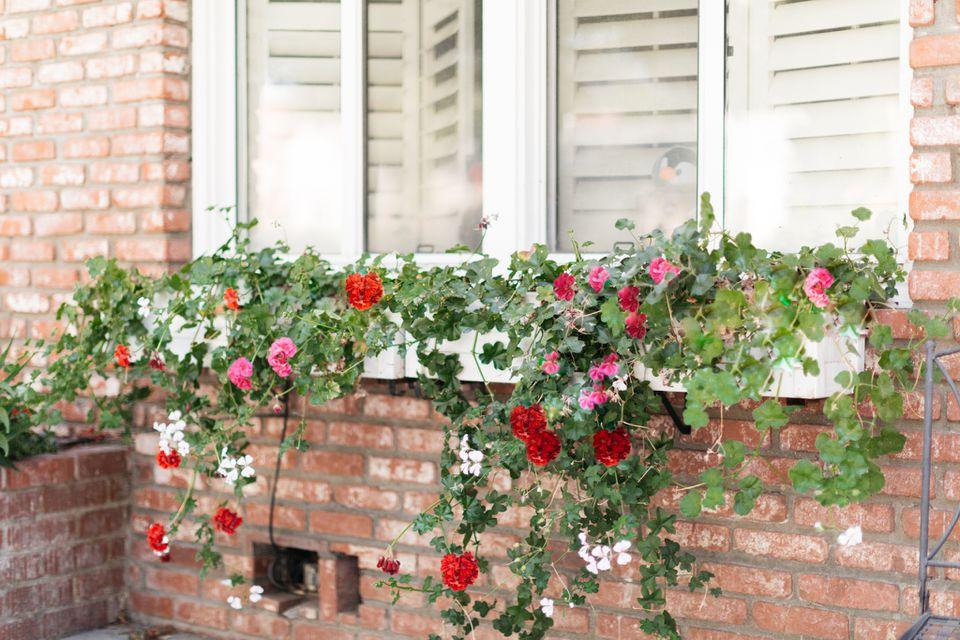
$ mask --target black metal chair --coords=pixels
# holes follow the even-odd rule
[[[960,405],[960,391],[941,362],[941,358],[960,353],[960,347],[937,352],[935,343],[929,340],[926,345],[926,360],[924,406],[924,421],[919,550],[919,587],[920,619],[902,636],[900,640],[960,640],[960,620],[931,614],[929,608],[928,576],[929,568],[960,568],[960,562],[938,560],[937,556],[960,521],[960,505],[956,510],[950,523],[943,535],[931,551],[929,545],[930,490],[932,462],[931,457],[934,366],[938,367],[956,400]]]

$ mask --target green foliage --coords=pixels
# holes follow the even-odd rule
[[[421,390],[448,419],[448,439],[484,454],[480,475],[461,473],[457,447],[440,453],[441,498],[409,525],[441,554],[473,551],[483,572],[489,562],[482,536],[502,523],[505,514],[523,513],[530,523],[524,539],[506,550],[518,586],[510,593],[453,592],[437,579],[400,575],[381,582],[395,592],[415,591],[445,602],[445,635],[465,639],[485,617],[505,636],[542,639],[553,624],[539,604],[545,589],[558,593],[557,606],[584,606],[599,589],[598,576],[585,569],[571,573],[560,561],[581,547],[580,535],[594,544],[630,543],[640,605],[651,612],[642,629],[663,638],[680,638],[675,620],[663,609],[668,588],[706,589],[711,575],[693,570],[694,558],[674,541],[676,517],[657,506],[662,495],[679,492],[679,511],[688,519],[725,505],[732,494],[734,512],[748,514],[763,491],[761,479],[748,471],[757,452],[735,439],[718,442],[706,453],[710,464],[694,487],[679,487],[666,462],[672,442],[647,423],[659,404],[644,372],[687,386],[684,420],[699,429],[732,407],[751,407],[757,431],[765,433],[787,426],[791,410],[777,397],[783,371],[819,372],[812,344],[871,332],[874,355],[866,372],[852,368],[836,378],[843,388],[825,402],[825,415],[834,428],[817,438],[817,460],[800,460],[789,473],[795,488],[828,505],[860,500],[883,488],[877,459],[904,446],[895,424],[903,411],[901,391],[915,382],[911,345],[897,344],[888,329],[872,325],[872,306],[891,297],[904,275],[888,242],[869,241],[855,251],[847,247],[868,210],[853,211],[854,224],[840,229],[841,246],[827,244],[787,254],[756,248],[749,235],[718,233],[709,197],[703,196],[701,215],[670,234],[637,235],[630,221],[619,221],[616,228],[634,234],[634,250],[596,260],[579,257],[561,265],[542,246],[513,256],[508,265],[476,253],[453,265],[423,268],[409,255],[363,258],[345,269],[335,268],[310,250],[291,260],[285,246],[253,251],[244,239],[247,224],[221,249],[155,281],[105,260],[90,261],[91,278],[58,313],[72,328],[46,351],[51,364],[36,382],[50,390],[47,402],[75,399],[94,376],[119,377],[119,394],[95,396],[99,421],[108,426],[128,424],[132,403],[151,387],[163,389],[168,409],[185,415],[193,476],[214,476],[223,455],[240,456],[247,447],[246,431],[259,409],[281,404],[292,391],[318,404],[353,391],[362,373],[364,358],[393,347],[418,354]],[[533,468],[508,422],[512,408],[540,403],[562,450],[545,468]],[[460,381],[464,361],[445,347],[455,340],[472,346],[472,363],[510,372],[516,384],[508,393]],[[374,307],[363,312],[348,305],[343,286],[347,273],[379,273],[386,293]],[[196,516],[191,484],[169,528],[195,517],[200,559],[207,568],[220,564],[207,515]],[[609,468],[596,461],[593,434],[625,428],[633,441],[630,456]],[[590,411],[577,403],[581,394],[594,390],[586,372],[612,354],[617,356],[618,372],[602,383],[606,401]],[[291,378],[279,379],[265,360],[271,342],[285,335],[298,346]],[[648,319],[645,338],[630,337],[617,291],[628,284],[639,288],[638,311]],[[828,309],[817,308],[803,290],[812,269],[825,268],[837,279],[827,290]],[[241,391],[226,378],[229,365],[242,355],[253,363],[252,390]],[[551,283],[564,271],[576,280],[574,300],[557,300]],[[656,284],[648,273],[652,259],[663,257],[679,269]],[[113,352],[121,342],[135,353],[130,368],[116,368]],[[610,278],[598,293],[587,284],[590,271],[603,266]],[[946,318],[916,318],[932,336],[948,326]],[[224,309],[224,290],[229,287],[240,291],[240,311]],[[284,448],[304,448],[300,430],[282,443]],[[556,351],[559,372],[547,374],[542,365]],[[152,313],[143,318],[136,310],[140,299],[149,299]],[[253,479],[239,478],[236,498]],[[216,378],[216,385],[200,384],[209,370]],[[148,366],[151,358],[164,361],[163,371]]]

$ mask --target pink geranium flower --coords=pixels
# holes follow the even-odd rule
[[[593,366],[589,369],[588,376],[595,382],[599,382],[608,377],[612,377],[619,373],[619,366],[617,362],[618,357],[615,353],[611,353],[600,363]]]
[[[545,356],[543,364],[541,366],[543,372],[548,375],[553,375],[557,373],[560,367],[558,362],[559,354],[557,351],[553,351]]]
[[[575,291],[574,287],[575,281],[574,277],[568,273],[562,272],[554,281],[553,286],[555,295],[558,299],[568,301],[573,299]]]
[[[827,307],[829,303],[829,299],[824,291],[835,282],[835,279],[827,269],[820,267],[811,270],[806,279],[804,284],[803,289],[807,296],[816,307],[821,308]]]
[[[607,392],[603,389],[602,385],[597,384],[591,389],[585,388],[581,390],[579,398],[579,404],[583,410],[590,411],[607,402]]]
[[[602,266],[598,265],[592,269],[589,275],[588,282],[595,292],[600,292],[609,277],[608,271]]]
[[[238,388],[242,390],[250,390],[252,386],[253,365],[246,357],[240,357],[233,362],[228,369],[227,375],[230,381]]]
[[[635,286],[628,286],[630,285],[622,287],[618,292],[619,304],[622,310],[628,312],[634,312],[638,310],[639,306],[639,288]]]
[[[273,342],[270,347],[267,359],[270,366],[279,377],[286,378],[293,372],[288,360],[297,353],[297,347],[289,337],[281,337]]]
[[[672,264],[665,257],[657,257],[652,260],[649,269],[649,275],[655,284],[660,284],[665,278],[667,273],[679,274],[680,268]]]

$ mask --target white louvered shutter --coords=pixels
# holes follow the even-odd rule
[[[568,232],[572,230],[578,241],[595,240],[597,250],[608,251],[616,240],[630,239],[613,229],[617,218],[631,218],[641,231],[671,227],[695,213],[696,189],[698,0],[559,0],[557,8],[557,62],[558,138],[557,161],[558,216],[556,228],[557,248],[569,250]],[[654,166],[670,149],[683,149],[674,155],[691,156],[694,162],[684,162],[682,179],[667,183],[656,179]]]
[[[479,218],[480,114],[479,38],[477,0],[377,0],[368,4],[368,248],[375,252],[407,251],[440,252],[456,244],[477,239],[473,230]]]
[[[879,238],[897,215],[899,175],[899,0],[737,0],[732,3],[728,25],[732,54],[728,61],[727,188],[726,222],[729,229],[750,231],[761,246],[787,250],[834,239],[836,226],[851,224],[850,210],[862,205],[875,211],[866,235]]]
[[[249,214],[262,222],[253,233],[253,240],[262,246],[284,238],[295,251],[309,245],[328,252],[340,252],[341,217],[340,48],[340,6],[338,0],[303,0],[295,2],[247,0],[246,97],[247,114],[246,123],[247,189]]]

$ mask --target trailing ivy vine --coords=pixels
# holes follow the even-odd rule
[[[584,606],[599,589],[599,576],[619,563],[634,572],[641,606],[651,612],[641,628],[656,637],[680,638],[676,622],[664,608],[667,588],[710,589],[708,573],[696,570],[695,557],[674,541],[676,516],[657,507],[657,494],[669,490],[681,492],[680,510],[686,518],[721,506],[730,491],[737,514],[748,514],[765,488],[748,463],[760,453],[739,440],[716,441],[709,448],[714,461],[694,486],[680,486],[667,467],[672,438],[649,422],[661,405],[649,382],[654,377],[686,386],[683,420],[697,430],[732,406],[750,409],[761,434],[787,425],[792,408],[777,398],[781,373],[819,374],[815,344],[832,340],[852,365],[835,377],[840,389],[826,400],[824,413],[834,428],[816,438],[817,459],[799,461],[789,472],[796,490],[814,495],[823,505],[842,505],[869,497],[884,486],[877,458],[901,450],[902,393],[917,385],[912,344],[895,344],[890,328],[873,322],[873,310],[894,295],[904,273],[890,244],[879,239],[851,246],[867,210],[854,210],[850,225],[837,229],[838,241],[788,254],[756,248],[748,234],[729,235],[718,230],[708,196],[703,197],[701,215],[670,234],[637,235],[627,220],[616,225],[635,234],[633,250],[595,258],[576,245],[574,260],[560,264],[541,245],[513,255],[507,265],[461,246],[462,263],[424,269],[412,255],[365,257],[346,268],[336,268],[310,249],[292,259],[284,246],[252,250],[243,223],[220,249],[156,280],[101,258],[89,262],[91,277],[57,313],[69,328],[44,350],[48,364],[32,381],[48,393],[33,422],[57,421],[56,403],[74,400],[94,383],[95,418],[106,428],[126,427],[133,404],[155,389],[163,390],[170,419],[155,426],[160,435],[158,463],[231,485],[238,503],[263,462],[246,456],[247,430],[263,407],[279,408],[290,393],[319,405],[355,390],[366,358],[393,348],[415,351],[424,371],[420,387],[445,417],[449,447],[442,452],[440,500],[410,524],[443,556],[441,575],[418,580],[395,560],[391,543],[381,560],[382,585],[396,592],[418,591],[446,604],[444,636],[467,639],[485,617],[502,635],[537,640],[552,626],[555,606]],[[242,521],[226,503],[214,514],[198,513],[192,479],[177,513],[149,530],[148,541],[161,560],[167,558],[174,533],[185,526],[194,532],[205,569],[220,566],[214,531],[233,532]],[[525,537],[507,550],[516,590],[480,589],[474,582],[492,565],[484,539],[508,513],[530,519]],[[459,339],[474,345],[467,364],[478,371],[506,370],[517,383],[508,391],[460,383],[464,361],[444,346]],[[947,335],[949,318],[912,313],[910,319],[933,337]],[[870,347],[864,370],[857,368],[859,338],[868,333]],[[280,445],[304,449],[303,424]],[[218,384],[203,384],[209,370]],[[568,569],[575,554],[580,570]]]

